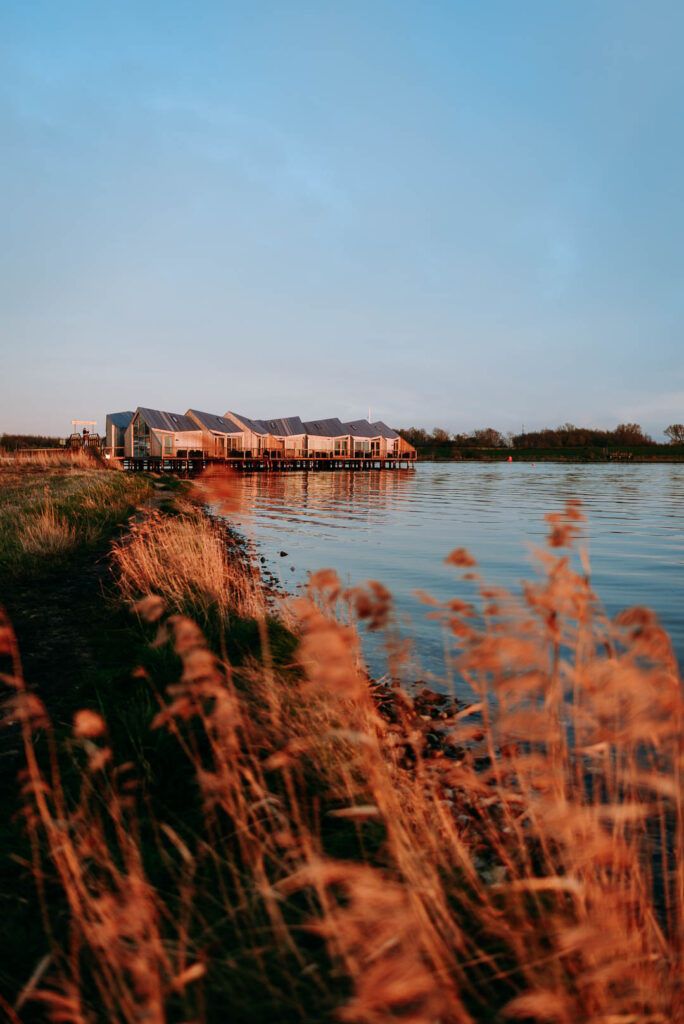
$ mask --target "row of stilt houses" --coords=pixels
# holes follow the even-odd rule
[[[246,461],[294,461],[301,463],[331,460],[410,462],[416,459],[416,450],[394,430],[381,421],[372,422],[362,419],[342,423],[337,417],[303,422],[298,416],[267,420],[250,418],[230,410],[221,416],[189,408],[185,414],[140,407],[133,411],[108,414],[106,418],[106,445],[112,456],[126,460],[169,460],[188,459]]]

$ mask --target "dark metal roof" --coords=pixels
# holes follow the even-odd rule
[[[229,418],[192,409],[188,411],[188,416],[193,416],[207,429],[216,433],[221,433],[230,434],[241,433],[242,428],[235,423]]]
[[[306,421],[303,425],[307,434],[314,436],[336,437],[343,436],[348,433],[344,428],[339,418],[335,417],[311,421]]]
[[[181,431],[196,431],[199,429],[196,423],[188,416],[181,414],[139,407],[137,411],[143,417],[145,421],[151,429],[163,430],[172,432]]]
[[[128,426],[134,415],[134,411],[123,411],[125,412],[109,413],[106,416],[106,421],[118,428],[125,430]]]
[[[269,433],[275,436],[288,436],[303,435],[307,432],[299,416],[290,417],[271,419],[261,419],[257,422]]]
[[[380,436],[387,439],[395,439],[399,438],[399,434],[394,430],[381,421],[377,421],[371,424],[371,426],[376,432],[376,436]]]
[[[345,433],[358,437],[369,438],[374,438],[381,436],[377,430],[376,426],[363,419],[352,421],[342,425],[346,428]]]
[[[253,432],[260,435],[265,435],[269,433],[269,429],[265,428],[261,421],[253,420],[240,414],[228,411],[225,417],[232,417],[237,421]]]

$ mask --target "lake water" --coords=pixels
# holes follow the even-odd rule
[[[466,547],[477,559],[486,582],[517,590],[522,579],[532,578],[531,549],[544,543],[547,513],[561,511],[570,498],[580,499],[588,521],[586,525],[594,588],[610,615],[635,603],[653,608],[670,634],[681,666],[684,656],[684,465],[666,464],[647,465],[473,464],[421,464],[409,471],[261,474],[237,477],[237,510],[229,519],[255,543],[266,564],[289,591],[305,583],[309,571],[333,567],[346,583],[377,578],[391,590],[403,620],[410,621],[424,675],[442,674],[444,641],[440,625],[425,619],[426,608],[413,593],[424,589],[441,600],[464,595],[467,586],[443,559],[454,547]],[[367,652],[372,671],[382,671],[372,644]]]

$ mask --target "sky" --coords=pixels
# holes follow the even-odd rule
[[[684,421],[683,267],[684,97],[684,6],[680,0],[312,0],[221,0],[0,0],[0,431],[67,434],[72,418],[104,421],[105,413],[144,406],[182,412],[191,407],[221,414],[230,409],[255,417],[289,416],[382,419],[396,427],[521,430],[566,423],[601,426],[637,421],[659,441],[667,424]]]

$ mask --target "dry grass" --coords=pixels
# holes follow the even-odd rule
[[[0,449],[0,459],[19,468],[30,466],[46,469],[52,468],[91,469],[100,465],[94,458],[81,449],[65,450],[44,450],[22,449],[11,452],[5,452]]]
[[[19,538],[20,544],[24,552],[30,555],[43,554],[53,555],[64,554],[73,549],[77,542],[77,532],[64,516],[58,514],[55,510],[51,495],[47,492],[43,505],[36,514],[27,520]]]
[[[320,574],[293,611],[298,623],[297,669],[232,665],[210,650],[199,626],[178,611],[191,595],[230,612],[233,598],[263,616],[248,579],[241,592],[212,527],[196,517],[147,521],[115,556],[125,597],[148,594],[136,607],[159,627],[158,644],[170,643],[182,667],[154,721],[153,729],[174,737],[196,785],[201,811],[193,831],[155,809],[156,856],[167,866],[167,883],[154,887],[143,832],[150,810],[136,796],[133,765],[117,765],[103,718],[86,710],[76,717],[72,743],[83,763],[79,793],[66,797],[54,748],[44,765],[36,755],[36,733],[52,735],[41,703],[23,684],[14,638],[6,622],[0,631],[0,648],[11,660],[9,717],[21,723],[26,757],[21,793],[52,955],[39,984],[21,994],[13,1012],[38,1001],[53,1021],[343,1020],[369,1024],[529,1020],[560,1023],[653,1024],[684,1020],[681,991],[684,896],[681,682],[667,637],[649,612],[634,608],[610,623],[592,592],[585,561],[571,557],[582,514],[573,506],[550,522],[549,550],[539,553],[540,574],[519,599],[484,584],[470,555],[459,549],[446,559],[479,585],[478,609],[459,599],[430,606],[448,630],[458,671],[472,688],[474,703],[458,712],[435,701],[431,711],[396,689],[373,690],[359,665],[357,636],[351,622],[339,619],[342,606],[373,630],[392,629],[391,597],[378,583],[346,593],[333,573]],[[66,897],[69,941],[55,940],[46,885],[58,885]]]
[[[234,615],[255,617],[263,613],[263,600],[259,580],[247,570],[247,564],[236,549],[227,544],[225,532],[188,502],[181,504],[182,513],[174,518],[154,512],[133,525],[125,541],[114,549],[112,559],[121,596],[131,603],[146,595],[162,595],[167,608],[181,612],[193,607],[199,610],[215,608],[224,622]]]
[[[62,457],[58,463],[43,462],[37,457],[0,464],[0,577],[5,573],[13,575],[47,564],[58,562],[82,545],[91,543],[105,534],[140,501],[149,496],[151,488],[148,480],[133,474],[112,472],[89,457],[78,454],[73,458]]]

